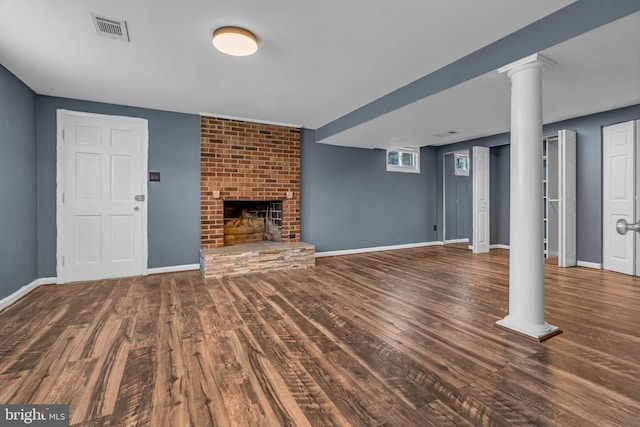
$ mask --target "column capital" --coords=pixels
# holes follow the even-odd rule
[[[523,66],[534,64],[538,64],[543,69],[550,68],[554,66],[556,62],[545,56],[539,53],[535,53],[526,57],[506,65],[498,69],[498,73],[508,73],[517,69]]]

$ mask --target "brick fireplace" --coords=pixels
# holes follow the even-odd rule
[[[206,265],[214,264],[205,260],[207,254],[231,253],[231,238],[227,236],[225,245],[225,222],[229,223],[230,218],[225,219],[225,203],[248,201],[261,203],[276,202],[282,203],[279,221],[281,246],[287,250],[296,248],[306,253],[311,246],[300,242],[300,128],[202,116],[201,121],[201,267],[206,277]],[[233,250],[245,250],[235,242]],[[245,221],[241,225],[247,225],[251,222],[245,214]],[[271,254],[274,247],[272,243]]]

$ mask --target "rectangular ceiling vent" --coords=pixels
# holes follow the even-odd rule
[[[433,135],[439,138],[443,138],[445,137],[452,136],[458,133],[458,132],[454,130],[450,130],[448,131],[440,132]]]
[[[126,21],[103,17],[95,14],[91,13],[92,20],[96,31],[99,36],[101,36],[124,41],[129,42],[129,38]]]

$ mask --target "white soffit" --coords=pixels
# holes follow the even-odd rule
[[[640,11],[540,52],[556,64],[543,72],[543,119],[545,124],[640,103]],[[510,124],[510,82],[507,76],[496,70],[347,130],[319,141],[323,143],[366,148],[393,148],[405,146],[443,145],[508,132]],[[450,130],[457,130],[455,135],[443,135]]]

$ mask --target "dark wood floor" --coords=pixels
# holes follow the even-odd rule
[[[508,312],[508,252],[500,249],[479,256],[454,248],[432,247],[319,259],[315,269],[203,281],[197,272],[41,287],[0,313],[0,403],[70,403],[71,425],[201,426],[340,425],[386,426],[471,425],[628,426],[640,424],[640,279],[578,267],[564,270],[549,264],[546,269],[547,321],[562,328],[564,333],[540,344],[491,326]]]

